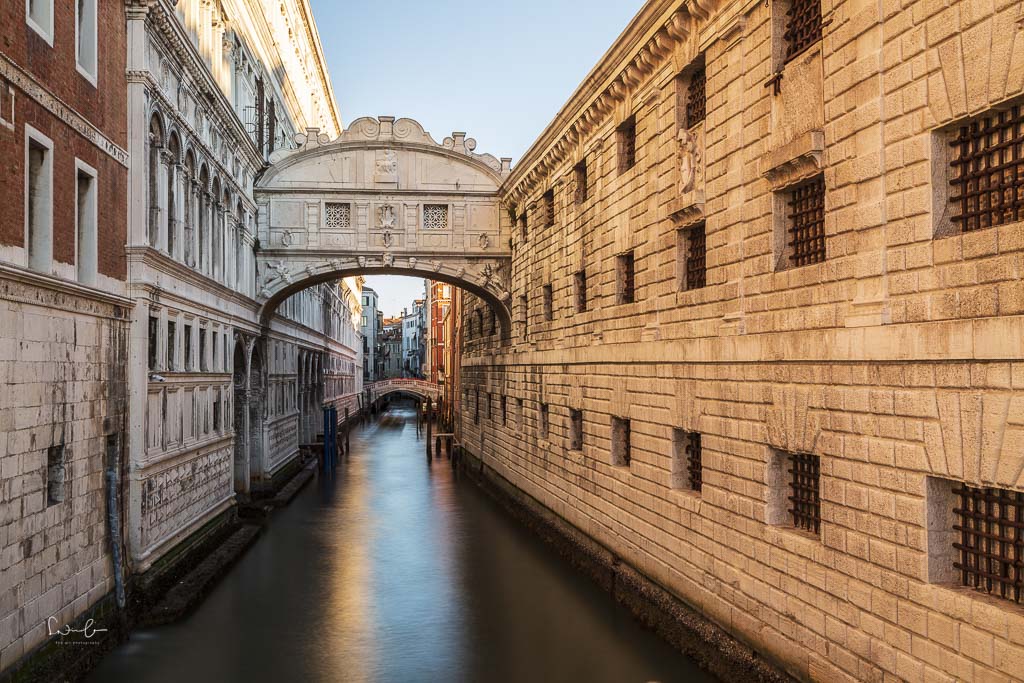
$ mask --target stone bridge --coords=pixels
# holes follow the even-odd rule
[[[393,378],[365,384],[364,391],[367,395],[371,403],[390,394],[400,392],[414,395],[423,400],[429,398],[436,403],[441,395],[441,385],[424,380],[408,378]]]
[[[493,307],[505,332],[509,329],[511,297],[510,219],[499,200],[498,187],[509,172],[510,160],[475,153],[476,141],[457,131],[438,144],[415,120],[385,117],[357,119],[334,141],[312,129],[296,136],[297,149],[276,151],[253,189],[258,203],[257,293],[264,322],[284,298],[312,284],[352,275],[381,274],[411,275],[450,283],[477,295]]]

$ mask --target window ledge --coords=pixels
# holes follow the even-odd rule
[[[802,134],[791,142],[763,154],[758,162],[761,174],[768,182],[772,191],[777,192],[820,174],[823,168],[824,134],[822,130],[812,130]]]

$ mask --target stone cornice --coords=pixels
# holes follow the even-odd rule
[[[253,311],[258,310],[259,306],[255,300],[219,282],[153,248],[146,246],[128,246],[126,252],[129,264],[139,264],[175,278],[198,289],[209,292]],[[160,292],[161,296],[168,296],[168,293],[151,283],[136,280],[131,283],[133,288]],[[192,300],[181,299],[191,305],[195,305]]]
[[[130,308],[134,305],[130,298],[79,284],[79,283],[59,278],[5,263],[0,261],[0,281],[11,281],[41,289],[45,289],[60,295],[66,295],[70,301],[91,301],[111,306]],[[58,302],[48,304],[58,308],[66,308]],[[4,298],[14,298],[10,292],[4,292]],[[107,315],[103,317],[120,317]]]
[[[337,103],[329,73],[326,67],[326,63],[318,30],[308,0],[296,0],[303,17],[309,41],[316,57],[315,62],[325,92],[324,97],[330,109],[336,131],[339,135],[344,129],[343,122]]]
[[[649,0],[600,60],[526,153],[502,186],[502,193],[510,204],[518,204],[532,195],[537,184],[568,159],[595,132],[606,126],[619,104],[642,93],[645,86],[682,45],[696,39],[696,33],[703,27],[714,26],[733,40],[744,24],[734,16],[750,4],[749,0]],[[717,36],[709,35],[700,41],[702,49]],[[728,20],[724,26],[717,27],[721,16]]]

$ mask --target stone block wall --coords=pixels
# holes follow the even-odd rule
[[[652,0],[547,128],[502,188],[518,219],[513,236],[513,337],[507,345],[474,322],[482,304],[468,296],[461,403],[463,443],[501,475],[710,618],[775,659],[800,678],[811,680],[1013,680],[1024,655],[1024,609],[1012,600],[959,586],[951,524],[954,482],[1023,492],[1024,322],[1016,305],[1024,219],[967,232],[950,225],[949,132],[972,115],[1005,110],[1024,97],[1024,39],[1014,23],[1019,7],[915,2],[900,6],[822,2],[823,37],[787,62],[782,32],[789,3],[685,3]],[[818,176],[824,179],[824,261],[792,266],[787,225],[792,191]],[[820,525],[816,532],[793,527],[789,453],[813,455],[819,465]],[[705,224],[706,286],[686,288],[689,231]],[[683,123],[692,80],[705,71],[706,117],[698,125]],[[701,435],[701,490],[687,486],[686,434]],[[623,164],[622,131],[635,119],[635,165]],[[582,449],[573,449],[571,410],[582,413]],[[634,296],[622,297],[630,254]],[[585,310],[579,310],[579,272],[585,272]],[[577,191],[585,162],[586,197]]]

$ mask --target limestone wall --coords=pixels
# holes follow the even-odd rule
[[[1024,223],[1016,221],[968,232],[950,226],[949,145],[951,126],[1024,94],[1024,41],[1015,23],[1020,8],[912,2],[903,7],[823,2],[823,38],[786,63],[782,35],[788,2],[684,3],[650,1],[513,171],[502,192],[518,216],[513,236],[513,339],[506,346],[476,317],[480,302],[468,298],[461,411],[465,445],[510,481],[733,633],[774,657],[800,678],[819,680],[1009,680],[1020,675],[1024,610],[1015,602],[957,586],[952,525],[952,481],[1022,492],[1022,332],[1019,273]],[[825,183],[825,260],[800,267],[790,265],[789,193],[821,173]],[[821,526],[817,534],[792,528],[786,452],[820,457]],[[689,229],[706,225],[706,287],[686,288]],[[699,493],[682,484],[686,433],[701,434],[703,484]],[[685,123],[690,82],[702,68],[706,73],[706,118],[694,126]],[[619,131],[627,129],[635,116],[636,164],[623,166]],[[613,419],[629,420],[627,465],[613,441]],[[623,301],[623,260],[633,254],[634,302]],[[572,449],[572,410],[582,413],[582,449]],[[586,310],[577,307],[580,271],[585,273]]]

